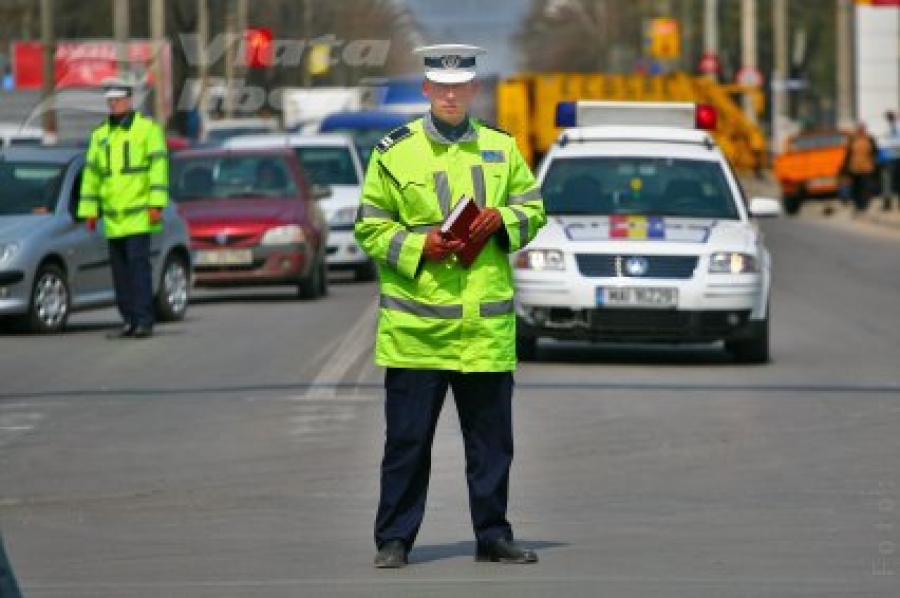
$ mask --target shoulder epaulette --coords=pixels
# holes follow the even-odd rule
[[[510,133],[494,125],[479,120],[477,121],[480,126],[500,133],[504,135],[512,137]]]
[[[400,141],[412,135],[412,130],[407,126],[402,126],[392,131],[383,138],[375,145],[375,149],[381,153],[385,152]]]

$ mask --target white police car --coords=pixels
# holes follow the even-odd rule
[[[771,259],[753,217],[778,216],[781,207],[776,199],[754,198],[747,202],[731,167],[708,131],[714,127],[716,114],[711,107],[686,103],[577,102],[558,105],[557,126],[576,126],[564,130],[537,170],[549,221],[530,245],[512,257],[517,287],[517,342],[520,359],[535,359],[538,338],[649,342],[722,342],[737,361],[751,364],[769,361],[769,304]]]

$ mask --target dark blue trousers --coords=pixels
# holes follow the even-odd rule
[[[511,372],[467,374],[449,371],[388,368],[385,378],[386,398],[385,408],[386,436],[381,472],[381,493],[375,523],[375,541],[378,548],[391,539],[402,539],[409,548],[413,545],[423,519],[430,476],[432,446],[439,416],[448,388],[452,389],[463,436],[471,518],[477,541],[481,543],[502,537],[512,538],[511,526],[506,519],[509,475],[513,454],[512,409],[513,376]]]
[[[152,268],[150,257],[151,243],[151,233],[143,233],[108,240],[110,258],[117,305],[124,322],[136,326],[152,327],[154,322],[153,301]]]
[[[2,536],[0,536],[0,598],[21,598],[22,596],[13,571],[12,566],[8,559],[3,545]]]

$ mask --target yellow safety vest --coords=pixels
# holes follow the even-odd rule
[[[376,145],[368,166],[355,231],[356,240],[378,265],[381,295],[375,356],[376,364],[388,367],[452,370],[466,372],[490,372],[514,370],[516,363],[515,338],[514,287],[508,254],[523,248],[546,222],[540,191],[512,136],[472,120],[469,132],[455,143],[442,138],[428,115],[390,133]],[[461,196],[472,196],[480,207],[498,208],[504,225],[491,239],[469,269],[462,267],[454,256],[441,262],[426,261],[422,254],[427,231],[443,222]]]
[[[148,219],[148,207],[164,208],[169,202],[167,149],[162,129],[153,121],[136,112],[121,125],[113,126],[106,120],[92,131],[81,186],[81,195],[77,214],[81,218],[103,218],[106,237],[113,238],[161,230],[161,224],[151,225]]]

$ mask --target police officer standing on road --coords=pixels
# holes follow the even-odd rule
[[[431,463],[431,450],[439,416],[448,388],[452,389],[463,435],[471,517],[477,542],[476,560],[509,563],[537,563],[537,554],[515,542],[507,517],[509,472],[513,456],[512,409],[513,372],[516,360],[512,272],[508,255],[529,243],[546,221],[540,190],[511,136],[469,117],[468,109],[477,91],[475,58],[485,52],[478,47],[453,44],[417,48],[426,69],[422,89],[431,105],[429,114],[393,131],[377,144],[369,163],[355,232],[360,245],[378,264],[381,295],[375,355],[376,364],[386,367],[386,434],[381,473],[381,493],[375,522],[376,568],[403,567],[423,520]],[[455,255],[462,243],[442,237],[439,227],[462,196],[473,197],[482,212],[469,226],[472,239],[489,239],[471,267],[465,269]]]
[[[168,202],[168,164],[165,137],[159,125],[133,109],[133,87],[123,80],[111,80],[103,83],[110,116],[91,133],[81,189],[78,217],[86,219],[88,228],[95,229],[97,217],[104,219],[104,232],[107,237],[117,304],[123,320],[122,327],[110,334],[110,338],[136,337],[145,338],[152,336],[154,322],[152,269],[150,255],[152,234],[162,230],[162,212]]]

